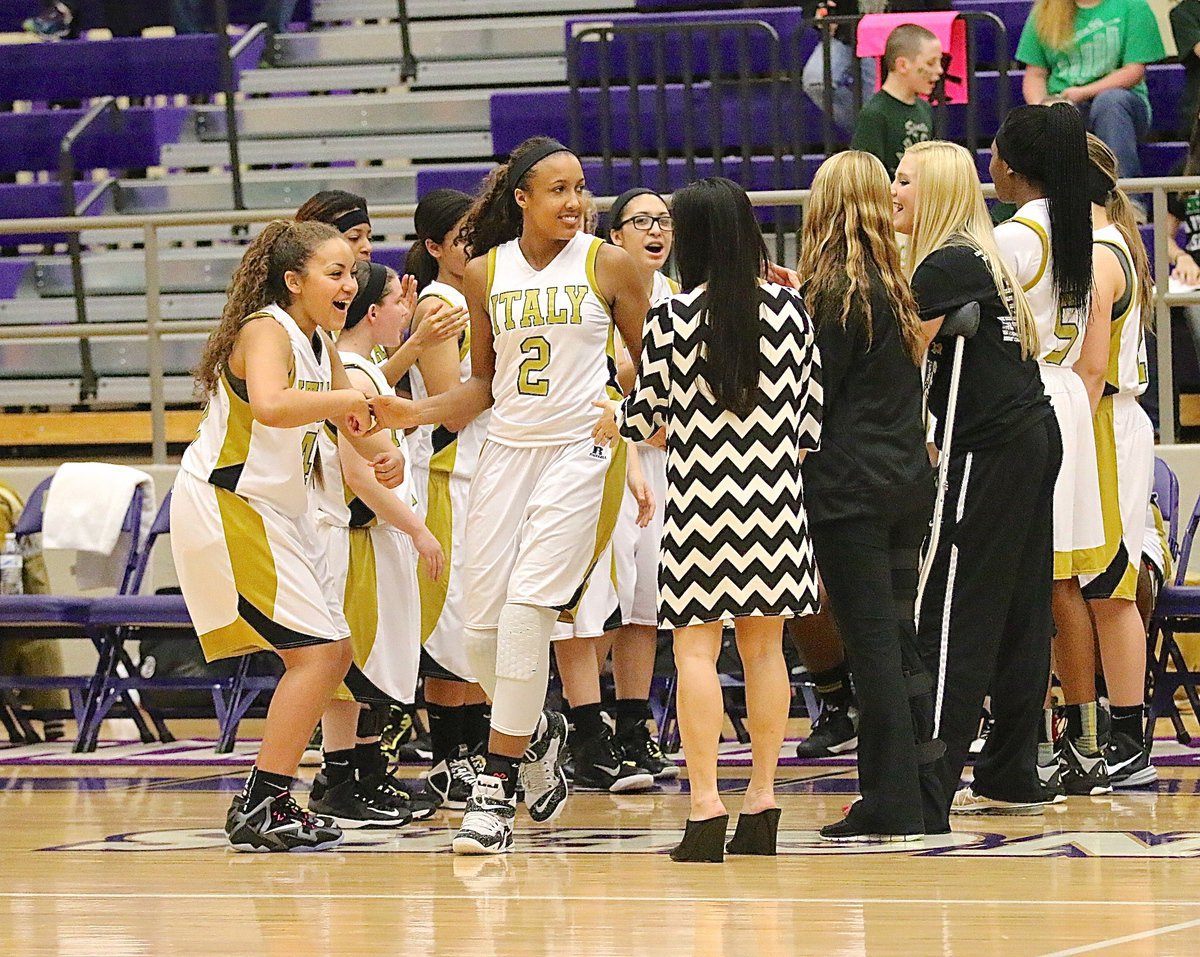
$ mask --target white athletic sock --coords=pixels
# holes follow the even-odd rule
[[[492,711],[492,727],[502,733],[517,736],[530,734],[536,729],[544,705],[549,673],[550,637],[558,614],[554,609],[511,603],[505,605],[499,618],[496,659],[496,683]]]

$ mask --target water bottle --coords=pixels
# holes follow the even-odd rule
[[[14,533],[9,532],[5,536],[3,551],[0,554],[0,594],[7,595],[23,594],[23,556]]]

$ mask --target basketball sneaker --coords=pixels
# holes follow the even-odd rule
[[[977,815],[1033,815],[1043,812],[1046,801],[1022,802],[1013,802],[990,798],[976,792],[972,785],[957,791],[953,797],[950,809],[950,814]]]
[[[1141,742],[1122,732],[1114,732],[1105,753],[1105,763],[1112,788],[1131,788],[1153,784],[1157,779],[1157,770],[1150,760],[1150,751],[1142,746]]]
[[[290,793],[286,792],[263,800],[253,808],[247,808],[242,793],[235,797],[228,811],[225,830],[230,846],[236,850],[250,852],[318,851],[336,847],[343,840],[343,832],[336,825],[307,813],[300,809]]]
[[[831,757],[856,750],[858,742],[857,713],[853,708],[841,708],[835,709],[825,708],[813,723],[809,737],[797,745],[796,757],[809,759]]]
[[[558,712],[547,710],[542,713],[538,727],[525,753],[519,768],[519,781],[530,817],[538,823],[548,822],[559,816],[565,807],[569,792],[566,778],[562,765],[567,735],[567,724],[564,716]]]
[[[617,745],[608,724],[603,724],[599,734],[571,745],[571,750],[574,761],[574,784],[581,789],[607,791],[613,793],[624,793],[649,790],[654,787],[654,776],[625,757]]]
[[[432,768],[426,778],[426,791],[431,798],[436,798],[441,807],[453,810],[461,810],[465,808],[478,774],[467,747],[461,743],[452,754]]]
[[[643,768],[651,774],[656,782],[678,778],[680,771],[679,766],[665,756],[644,721],[631,726],[617,736],[617,744],[624,758],[637,767]]]
[[[437,812],[439,805],[430,795],[410,792],[395,775],[389,771],[385,760],[384,765],[372,771],[359,772],[358,781],[359,793],[367,795],[378,804],[394,807],[409,814],[412,821],[423,821],[431,817]]]
[[[513,828],[515,816],[516,796],[506,796],[503,783],[500,778],[490,775],[479,775],[476,781],[470,797],[467,802],[462,824],[452,843],[452,849],[455,854],[466,855],[500,854],[510,850],[513,844]]]
[[[1066,794],[1076,796],[1093,796],[1111,793],[1112,789],[1104,753],[1093,756],[1087,756],[1080,753],[1071,739],[1065,738],[1061,753],[1062,783]]]
[[[1066,793],[1062,780],[1061,757],[1056,753],[1048,764],[1038,764],[1037,770],[1043,794],[1048,803],[1055,804],[1064,803],[1067,799]]]
[[[331,786],[324,775],[318,773],[309,796],[309,812],[332,820],[335,824],[344,829],[375,828],[393,828],[408,824],[413,816],[405,810],[384,803],[369,793],[363,793],[353,776]]]

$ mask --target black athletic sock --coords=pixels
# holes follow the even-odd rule
[[[448,758],[464,740],[464,706],[450,706],[427,703],[426,707],[428,718],[432,748],[431,762],[434,767]]]
[[[617,698],[613,710],[616,723],[618,737],[632,729],[647,722],[652,716],[648,700],[644,699],[627,699]]]
[[[460,709],[463,715],[462,740],[472,752],[481,752],[486,750],[490,732],[491,707],[486,702],[477,704],[465,705]]]
[[[357,774],[359,781],[366,777],[377,776],[386,772],[387,766],[387,759],[383,754],[380,741],[368,743],[360,743],[355,745],[352,754],[352,765]]]
[[[1144,710],[1142,705],[1112,707],[1112,732],[1117,733],[1123,733],[1139,743],[1143,740],[1144,731],[1143,724]]]
[[[845,710],[853,704],[853,699],[848,670],[844,662],[824,672],[814,672],[812,676],[816,690],[826,710]]]
[[[574,727],[575,735],[579,741],[593,740],[601,735],[605,726],[600,703],[593,703],[568,709],[568,718]]]
[[[519,759],[493,753],[489,751],[486,755],[483,774],[499,778],[503,784],[505,796],[510,797],[515,796],[518,780],[517,774]]]
[[[1099,753],[1098,708],[1097,701],[1091,701],[1066,706],[1067,724],[1067,735],[1081,754],[1092,757]]]
[[[353,748],[336,751],[325,751],[323,755],[322,774],[329,786],[336,786],[353,777],[355,752]]]
[[[269,798],[273,798],[287,793],[291,787],[292,778],[288,776],[264,771],[255,766],[245,784],[243,791],[247,808],[253,808]]]

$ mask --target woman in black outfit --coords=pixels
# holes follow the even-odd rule
[[[877,158],[865,152],[847,151],[828,159],[817,172],[805,220],[799,272],[802,292],[817,327],[817,342],[822,356],[825,409],[822,448],[804,461],[803,475],[816,559],[845,645],[859,700],[859,776],[861,796],[844,820],[821,829],[822,839],[844,842],[917,840],[924,834],[918,771],[918,749],[909,699],[914,695],[928,713],[931,683],[915,652],[913,616],[919,548],[931,515],[935,482],[925,446],[919,361],[925,347],[916,305],[902,269],[891,219],[892,204],[886,170]]]
[[[929,344],[928,406],[938,423],[934,441],[945,453],[948,470],[918,588],[918,645],[934,683],[933,733],[946,747],[933,775],[922,777],[926,833],[949,830],[948,813],[1037,813],[1045,805],[1036,767],[1036,749],[1054,628],[1051,610],[1053,570],[1052,495],[1062,456],[1061,435],[1037,368],[1038,333],[1029,304],[996,245],[972,154],[956,144],[933,141],[912,146],[901,160],[892,189],[896,231],[910,236],[906,264]],[[979,304],[979,329],[965,346],[953,431],[945,435],[954,343],[937,339],[946,316],[972,301]],[[990,689],[994,726],[975,765],[973,784],[955,793],[985,695]]]

